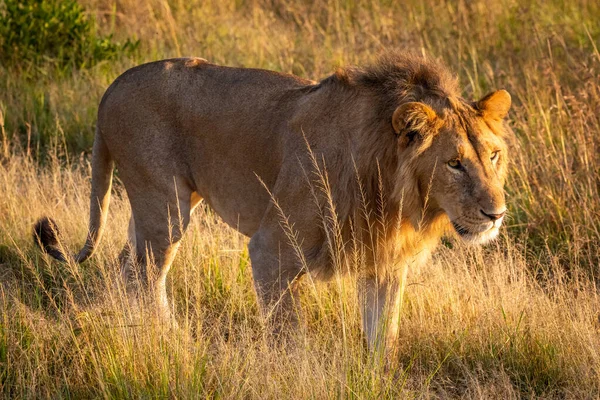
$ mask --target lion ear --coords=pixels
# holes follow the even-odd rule
[[[498,90],[487,95],[477,102],[475,104],[475,108],[481,112],[484,118],[488,118],[496,120],[500,120],[506,117],[511,106],[511,95],[505,90]]]
[[[397,135],[406,139],[407,144],[414,138],[415,134],[423,135],[434,126],[437,116],[434,110],[426,104],[419,102],[408,102],[397,107],[392,116],[392,126]]]

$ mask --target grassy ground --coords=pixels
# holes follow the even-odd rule
[[[440,1],[249,1],[81,0],[101,32],[119,40],[140,39],[136,53],[83,70],[56,70],[48,65],[32,69],[0,66],[0,160],[0,350],[0,390],[3,396],[36,397],[76,397],[375,398],[386,397],[595,398],[600,396],[600,305],[597,279],[600,269],[600,4],[596,1],[466,2]],[[104,90],[124,69],[142,62],[171,56],[196,55],[222,64],[276,69],[315,79],[329,75],[337,65],[367,63],[388,47],[414,49],[444,60],[459,75],[465,97],[476,98],[495,88],[505,88],[513,94],[514,106],[509,120],[518,137],[508,188],[510,213],[501,240],[485,248],[443,247],[427,267],[411,272],[402,314],[399,355],[384,368],[364,349],[359,324],[359,312],[352,280],[339,278],[328,284],[307,285],[302,302],[307,317],[294,350],[285,351],[266,345],[253,291],[245,238],[224,225],[207,209],[196,214],[169,279],[182,331],[167,338],[154,324],[132,325],[126,315],[131,311],[119,289],[117,255],[124,242],[129,210],[119,186],[111,204],[108,230],[97,256],[81,266],[58,264],[39,254],[31,242],[31,226],[39,215],[50,214],[60,222],[67,247],[76,249],[86,235],[90,170],[86,159],[93,139],[96,107]]]

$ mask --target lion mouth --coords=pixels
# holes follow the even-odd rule
[[[456,232],[461,236],[467,236],[472,234],[468,229],[453,221],[452,220],[452,224]]]
[[[458,223],[452,220],[453,227],[463,241],[470,243],[481,244],[485,243],[493,239],[498,235],[499,231],[498,227],[494,223],[489,227],[479,231],[473,231]]]

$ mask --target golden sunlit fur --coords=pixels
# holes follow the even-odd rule
[[[364,262],[362,271],[367,282],[363,285],[364,325],[369,343],[374,347],[379,343],[388,347],[393,344],[398,328],[397,323],[406,272],[409,267],[426,261],[444,234],[454,231],[467,242],[483,243],[497,236],[505,210],[503,185],[507,170],[508,152],[506,141],[512,133],[503,122],[510,106],[510,95],[503,90],[492,93],[478,102],[468,102],[460,97],[456,80],[444,67],[433,61],[403,54],[389,54],[367,69],[345,68],[319,84],[320,90],[327,91],[326,100],[319,106],[325,115],[335,115],[334,107],[342,108],[342,117],[334,120],[335,127],[303,128],[312,150],[319,153],[310,133],[317,131],[332,141],[331,136],[343,136],[349,145],[332,147],[345,149],[345,157],[336,156],[334,150],[314,158],[324,160],[336,216],[343,235],[338,241],[363,245]],[[457,168],[449,167],[456,160],[460,160]],[[380,321],[381,315],[387,315],[387,322]],[[325,212],[325,220],[334,218]],[[325,134],[329,130],[335,131],[335,135]],[[331,232],[326,237],[336,237]]]
[[[202,198],[228,223],[251,238],[249,248],[256,290],[266,313],[281,323],[293,318],[293,293],[298,279],[307,271],[325,278],[348,263],[350,254],[360,254],[359,271],[366,280],[361,296],[365,304],[364,325],[370,346],[376,346],[384,330],[386,344],[395,338],[405,272],[410,265],[425,261],[444,233],[453,227],[464,240],[483,243],[496,235],[505,210],[503,188],[507,156],[503,121],[511,102],[506,91],[498,91],[475,103],[469,103],[459,97],[456,81],[443,66],[417,56],[390,54],[368,69],[346,68],[318,83],[275,72],[217,66],[200,59],[173,59],[142,65],[127,71],[109,87],[99,107],[97,132],[94,145],[90,228],[87,245],[73,260],[82,261],[91,255],[99,240],[106,219],[113,163],[118,167],[132,207],[129,244],[140,263],[142,276],[149,280],[161,315],[171,318],[165,289],[167,273],[194,208]],[[55,223],[45,218],[35,228],[42,246],[56,258],[67,260],[58,243]],[[391,317],[382,331],[380,317],[387,308]],[[131,275],[131,263],[124,264],[125,276]]]

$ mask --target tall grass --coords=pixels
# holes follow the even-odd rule
[[[131,1],[83,0],[83,4],[104,35],[112,34],[115,40],[140,39],[138,52],[84,70],[56,71],[50,68],[34,78],[17,70],[0,65],[0,181],[3,188],[0,198],[0,389],[5,396],[34,397],[238,397],[249,398],[402,397],[462,397],[514,398],[523,397],[592,398],[600,396],[600,327],[597,282],[600,260],[600,6],[596,1],[475,2],[302,1]],[[32,247],[31,227],[38,215],[50,214],[60,222],[66,246],[77,248],[86,236],[90,171],[87,156],[92,141],[96,107],[106,86],[129,66],[160,58],[194,54],[222,64],[268,68],[312,78],[324,77],[341,64],[365,64],[388,47],[413,49],[443,59],[460,77],[465,97],[476,98],[495,88],[507,88],[515,103],[509,119],[518,139],[513,148],[514,163],[507,188],[510,213],[501,240],[482,249],[466,248],[451,239],[427,266],[409,272],[401,320],[400,344],[397,356],[383,367],[370,357],[363,344],[355,285],[345,278],[306,287],[302,300],[306,321],[298,334],[298,345],[287,351],[266,344],[253,290],[245,238],[224,225],[208,208],[197,211],[168,279],[181,331],[167,334],[156,325],[133,320],[118,280],[118,255],[124,242],[129,212],[125,194],[118,184],[111,206],[109,225],[97,256],[80,266],[55,263]]]

